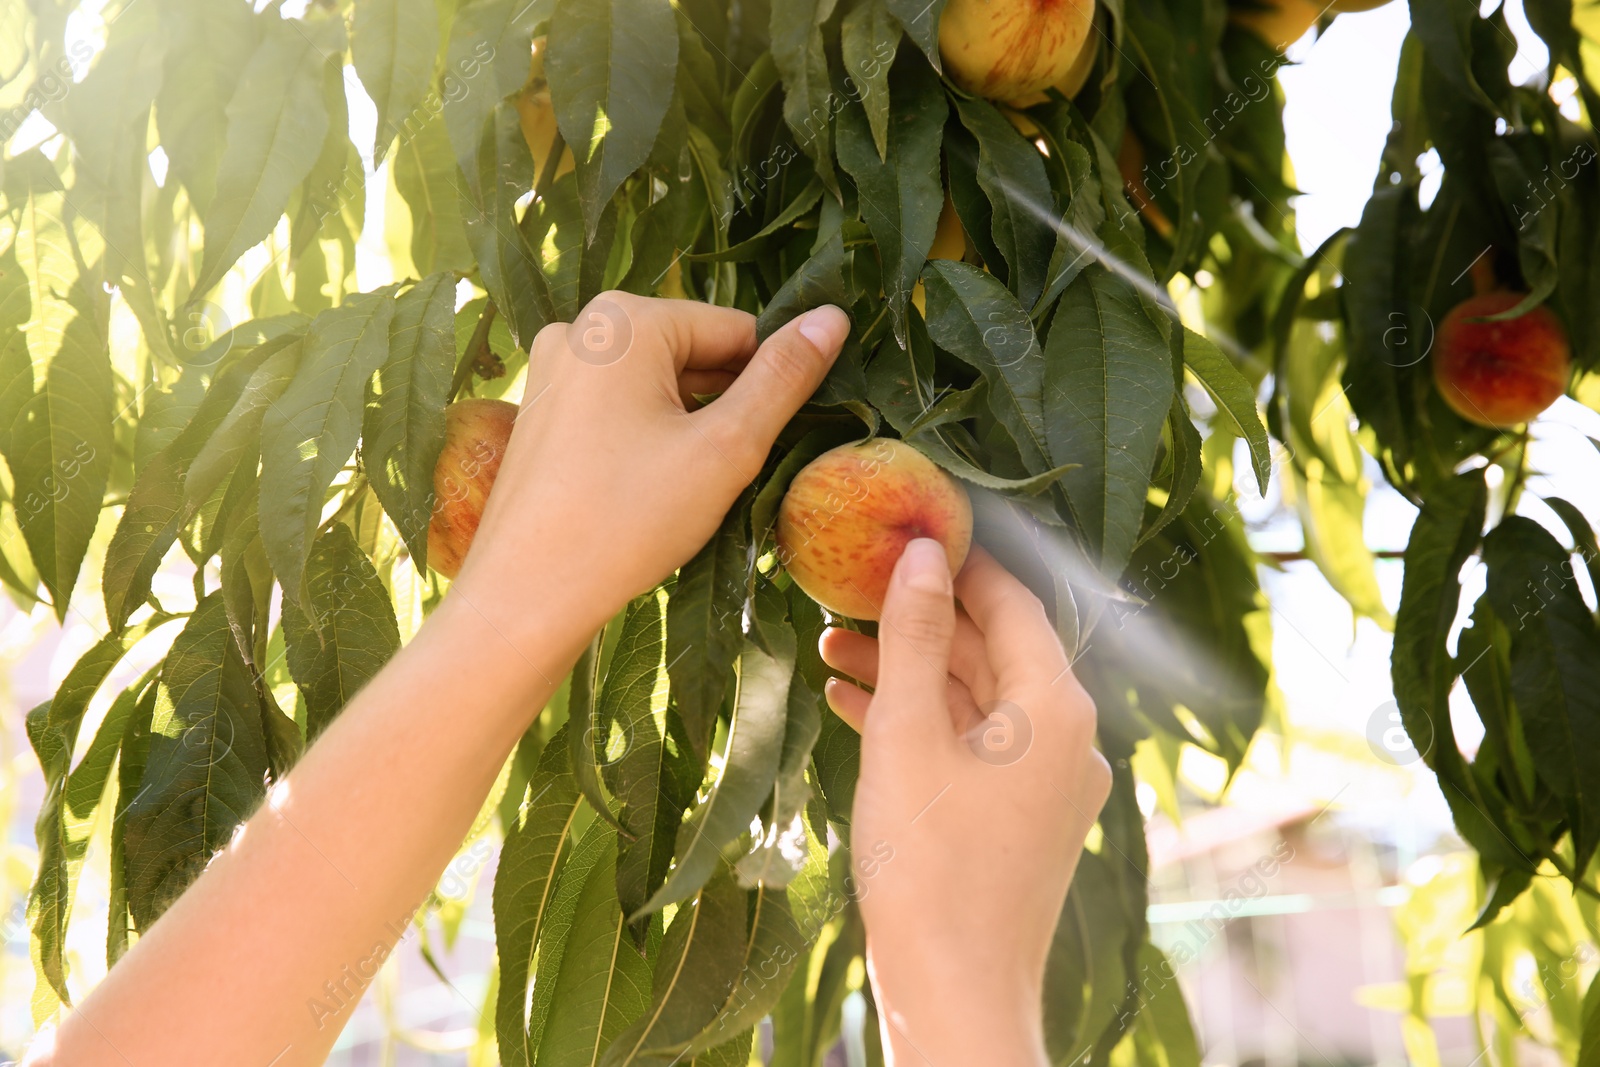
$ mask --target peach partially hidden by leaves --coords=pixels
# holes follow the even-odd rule
[[[1512,319],[1484,322],[1484,318],[1514,309],[1527,294],[1501,290],[1479,294],[1458,304],[1445,317],[1440,326],[1432,359],[1435,382],[1445,402],[1465,420],[1493,428],[1507,428],[1523,424],[1541,413],[1565,392],[1571,376],[1570,346],[1562,325],[1548,307],[1540,306]]]
[[[940,52],[947,74],[962,88],[992,100],[1021,101],[1065,79],[1085,49],[1093,21],[1095,0],[950,0],[941,14],[938,35]]]
[[[967,491],[916,449],[900,441],[882,438],[831,449],[798,472],[780,506],[777,523],[778,559],[802,590],[832,613],[859,619],[878,620],[894,567],[909,540],[925,537],[939,541],[945,549],[953,576],[964,564],[971,542],[973,517]]]
[[[457,401],[446,408],[446,439],[433,473],[435,500],[428,531],[428,565],[448,577],[457,577],[475,535],[518,414],[518,405],[499,400],[476,398]]]

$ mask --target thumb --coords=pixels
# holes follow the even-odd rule
[[[789,322],[766,340],[723,394],[697,415],[721,437],[762,460],[784,426],[818,388],[836,358],[848,334],[851,322],[845,312],[833,305],[823,305]]]
[[[933,539],[921,538],[909,542],[900,558],[891,579],[879,626],[879,672],[876,693],[867,724],[883,719],[921,726],[933,722],[949,725],[947,685],[955,616],[949,559],[942,545]]]

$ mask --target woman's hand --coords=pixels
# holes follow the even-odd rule
[[[522,410],[482,523],[455,589],[489,618],[512,628],[529,604],[552,604],[571,614],[576,628],[595,630],[637,594],[679,567],[709,540],[741,490],[755,479],[779,431],[825,377],[849,329],[848,317],[834,306],[818,308],[790,323],[757,348],[755,318],[745,312],[699,303],[606,292],[586,307],[575,323],[547,326],[534,340]],[[723,394],[699,411],[694,395]]]
[[[877,638],[831,629],[822,638],[822,656],[832,668],[875,687],[873,695],[839,678],[828,683],[828,704],[862,733],[862,761],[852,820],[854,848],[883,857],[859,889],[876,995],[884,1021],[884,1038],[898,1062],[1045,1064],[1041,1000],[1047,951],[1084,842],[1110,790],[1110,768],[1093,746],[1095,707],[1077,680],[1037,597],[976,546],[952,590],[944,549],[934,540],[911,541],[894,572]]]

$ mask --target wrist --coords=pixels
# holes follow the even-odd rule
[[[980,1062],[1013,1067],[1042,1067],[1049,1062],[1043,1040],[1042,993],[1037,984],[1012,976],[993,978],[940,966],[920,967],[913,972],[884,974],[878,966],[870,965],[873,989],[882,1022],[883,1038],[897,1050],[896,1063],[919,1064],[926,1058],[933,1062]]]

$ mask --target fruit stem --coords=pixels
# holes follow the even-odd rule
[[[1482,295],[1500,289],[1493,264],[1494,252],[1492,247],[1485,250],[1469,269],[1474,292],[1474,295]]]
[[[472,335],[457,364],[448,396],[449,401],[454,400],[470,378],[479,356],[488,351],[488,336],[497,312],[495,302],[488,300]]]

